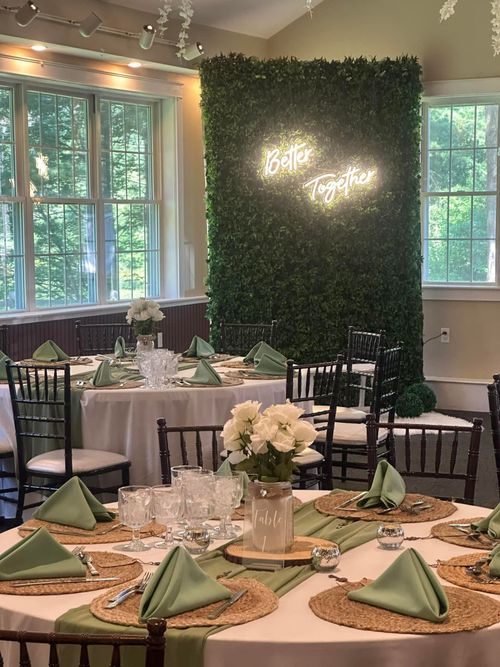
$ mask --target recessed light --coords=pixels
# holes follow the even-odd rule
[[[45,45],[41,44],[35,44],[31,47],[34,51],[38,52],[42,52],[46,50],[47,48]]]
[[[132,61],[128,63],[128,65],[129,67],[135,69],[139,68],[143,65],[140,62],[136,61]]]

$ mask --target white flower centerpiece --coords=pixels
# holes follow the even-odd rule
[[[152,349],[153,345],[153,337],[158,328],[158,323],[165,318],[157,302],[143,298],[139,298],[132,301],[126,315],[127,322],[131,325],[132,329],[138,340],[138,347],[143,346]]]
[[[235,469],[244,471],[250,476],[249,494],[251,501],[251,508],[245,513],[251,524],[252,547],[261,551],[274,552],[284,552],[290,549],[293,543],[293,501],[291,485],[292,474],[296,468],[293,459],[316,440],[317,432],[312,424],[299,418],[305,411],[288,402],[280,405],[272,405],[260,413],[261,403],[254,401],[247,401],[232,408],[232,418],[227,421],[221,434],[227,451],[229,461]]]

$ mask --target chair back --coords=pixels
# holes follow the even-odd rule
[[[352,326],[348,327],[348,341],[346,353],[346,360],[347,364],[358,363],[364,363],[375,362],[379,348],[385,345],[386,332],[382,329],[377,333],[368,332],[359,330]]]
[[[135,347],[135,340],[131,326],[126,323],[85,324],[77,320],[75,326],[78,354],[81,355],[89,355],[104,354],[113,352],[116,340],[120,336],[124,337],[126,347]]]
[[[493,443],[497,474],[498,490],[500,496],[500,375],[493,375],[494,382],[487,387],[491,427],[491,431]]]
[[[8,347],[9,347],[8,334],[8,329],[9,329],[8,325],[0,325],[0,350],[9,356],[9,352]]]
[[[458,502],[473,504],[476,486],[479,450],[482,430],[482,419],[475,418],[471,426],[460,426],[381,422],[376,421],[374,415],[367,415],[368,468],[369,484],[372,481],[377,462],[376,456],[377,440],[380,430],[387,430],[388,459],[404,477],[428,479],[463,481],[463,497],[452,497]],[[403,462],[398,466],[398,456],[399,450],[396,446],[394,430],[403,431]],[[467,446],[466,464],[457,470],[459,447],[462,451]],[[448,434],[452,442],[444,439]]]
[[[167,427],[165,418],[157,419],[162,484],[171,484],[171,460],[173,447],[180,455],[180,461],[182,465],[198,465],[204,468],[211,467],[212,470],[216,470],[219,463],[219,439],[224,425],[202,426],[191,426]],[[205,451],[206,444],[211,451],[208,457]],[[211,459],[208,464],[207,459]]]
[[[250,324],[228,323],[222,320],[220,324],[220,332],[221,336],[220,351],[221,353],[244,356],[249,352],[252,347],[262,340],[274,348],[276,344],[276,338],[277,320],[272,320],[271,324]]]
[[[24,483],[27,477],[25,463],[40,451],[35,451],[43,446],[43,452],[52,449],[65,449],[65,470],[67,479],[72,476],[71,431],[71,403],[70,370],[69,364],[45,366],[16,364],[7,361],[6,368],[16,435],[19,483]]]
[[[69,646],[80,647],[78,667],[121,667],[122,661],[121,647],[142,647],[146,650],[144,660],[139,663],[145,667],[164,667],[166,621],[162,619],[153,619],[147,622],[147,635],[105,634],[47,633],[10,630],[0,630],[0,642],[16,642],[19,646],[19,667],[28,667],[32,664],[29,649],[29,644],[47,645],[49,649],[48,667],[58,667],[64,663],[58,656],[58,647]],[[109,647],[110,657],[104,664],[101,659],[89,660],[89,647],[96,646]],[[0,653],[0,665],[3,665],[3,659]]]
[[[379,348],[376,360],[372,391],[372,402],[369,410],[374,414],[376,419],[380,419],[383,414],[388,421],[393,421],[395,414],[395,407],[399,392],[400,375],[402,352],[402,346],[398,346],[388,349],[383,347]]]

